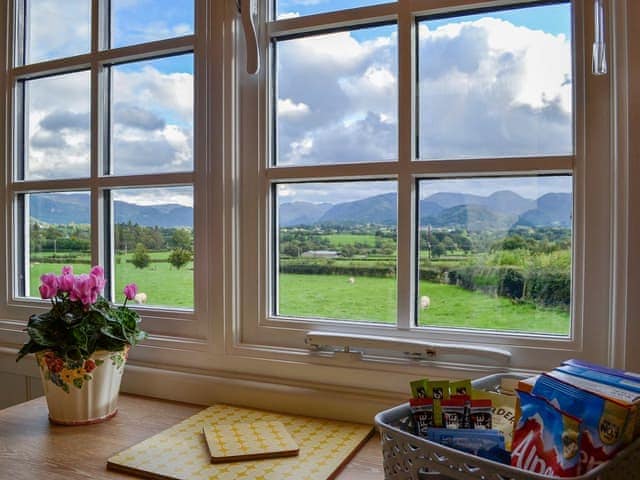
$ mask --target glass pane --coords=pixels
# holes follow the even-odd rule
[[[397,184],[390,181],[369,182],[338,182],[295,184],[281,184],[276,186],[277,224],[278,279],[276,314],[284,316],[306,317],[386,323],[396,323],[396,263]]]
[[[111,0],[111,44],[112,48],[182,36],[194,33],[194,0]]]
[[[60,274],[63,266],[71,265],[75,274],[90,272],[91,266],[90,196],[88,192],[76,192],[72,193],[43,193],[25,194],[25,212],[24,217],[29,223],[28,234],[25,239],[25,253],[28,252],[27,259],[28,271],[24,272],[25,277],[25,296],[39,297],[40,276],[46,273]],[[23,273],[19,272],[21,278]]]
[[[140,294],[139,303],[158,306],[193,308],[194,302],[194,271],[193,208],[193,187],[142,188],[112,190],[114,224],[115,272],[115,299],[122,302],[122,293],[125,285],[133,282],[137,284]]]
[[[430,180],[419,181],[419,291],[417,302],[419,325],[535,333],[567,336],[570,332],[572,213],[572,179],[569,175],[543,177],[518,177]]]
[[[41,179],[87,177],[90,173],[90,75],[88,71],[73,73],[25,81],[24,88],[25,160],[24,170],[26,179]]]
[[[25,63],[33,63],[81,54],[89,52],[91,47],[91,0],[65,0],[65,2],[57,2],[49,0],[26,0],[25,49]]]
[[[276,161],[277,165],[301,165],[347,163],[394,160],[397,156],[397,43],[395,26],[385,26],[312,36],[277,42],[276,140],[277,144]]]
[[[419,160],[467,158],[573,154],[571,7],[569,3],[562,3],[421,21],[418,23],[419,59],[418,89],[419,93]]]
[[[193,54],[187,54],[146,61],[125,64],[112,67],[111,155],[114,174],[130,174],[162,173],[193,170]]]
[[[311,0],[275,0],[276,8],[276,18],[281,19],[292,18],[301,16],[328,12],[366,6],[377,5],[387,3],[395,3],[395,0],[323,0],[317,1]]]

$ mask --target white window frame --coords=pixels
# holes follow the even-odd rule
[[[257,79],[247,82],[241,95],[242,102],[241,199],[240,269],[242,281],[241,330],[229,347],[239,354],[284,359],[294,355],[312,364],[346,367],[367,371],[375,364],[416,366],[415,360],[371,350],[368,359],[311,353],[304,342],[309,330],[346,335],[366,335],[393,341],[400,339],[503,349],[511,353],[511,361],[503,364],[483,360],[481,352],[466,359],[449,361],[425,360],[418,367],[430,366],[436,373],[451,374],[452,368],[474,372],[501,369],[547,369],[570,357],[581,357],[608,364],[612,356],[611,333],[615,323],[611,311],[613,264],[612,244],[613,144],[610,135],[613,110],[610,77],[591,76],[591,54],[593,9],[581,1],[572,1],[573,21],[575,155],[552,157],[413,162],[415,98],[412,89],[415,18],[431,14],[450,13],[476,8],[498,7],[514,3],[523,5],[534,1],[400,0],[394,3],[267,22],[270,12],[259,9],[262,65],[270,66],[270,41],[281,37],[393,20],[398,22],[399,165],[387,163],[288,167],[271,167],[270,94],[272,72],[264,67]],[[415,179],[445,175],[524,174],[531,173],[572,173],[574,186],[573,269],[572,311],[573,326],[570,338],[489,332],[463,332],[438,328],[413,327],[415,261],[412,252],[415,226],[411,222],[415,201]],[[270,234],[273,206],[270,192],[274,183],[315,179],[396,178],[399,186],[398,209],[398,326],[273,317],[271,305],[272,240]]]
[[[2,77],[0,86],[6,95],[2,103],[2,132],[5,147],[0,156],[4,166],[1,177],[3,206],[0,216],[6,248],[7,262],[1,266],[0,287],[6,299],[0,303],[0,341],[18,345],[24,341],[23,329],[29,315],[48,309],[47,302],[18,296],[16,255],[19,245],[16,229],[16,210],[13,205],[16,195],[23,193],[81,190],[90,192],[92,264],[104,264],[111,257],[105,250],[108,244],[104,227],[108,221],[103,206],[104,192],[112,189],[183,186],[192,186],[194,196],[194,246],[196,261],[194,272],[194,309],[167,308],[150,306],[137,307],[143,318],[143,328],[151,334],[144,344],[132,352],[132,358],[144,361],[158,362],[166,359],[167,348],[178,353],[173,356],[174,363],[188,365],[200,363],[212,340],[213,332],[209,321],[222,301],[221,270],[205,267],[221,264],[222,251],[216,229],[210,226],[221,222],[222,214],[209,206],[220,202],[222,143],[220,139],[222,130],[220,98],[222,71],[220,63],[212,60],[222,54],[221,39],[224,10],[213,0],[194,0],[195,15],[194,34],[116,48],[108,48],[107,16],[109,9],[108,0],[92,0],[91,35],[91,50],[85,54],[24,65],[13,60],[19,34],[14,30],[23,0],[3,1],[2,12],[7,24],[0,26],[2,51],[0,58],[7,75]],[[106,158],[102,148],[108,131],[106,89],[98,88],[106,79],[108,66],[125,62],[159,58],[180,53],[192,53],[194,61],[194,120],[193,171],[124,175],[101,175]],[[80,70],[89,70],[91,78],[91,128],[90,177],[77,179],[17,180],[14,170],[16,163],[14,125],[21,121],[15,107],[15,85],[20,80]],[[120,293],[114,291],[114,301],[119,301]]]

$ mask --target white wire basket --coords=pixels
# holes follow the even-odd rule
[[[407,403],[379,413],[375,418],[375,423],[381,434],[385,480],[446,480],[450,479],[465,480],[543,480],[551,477],[526,471],[472,455],[432,442],[408,432],[408,419],[410,415],[410,407]],[[574,478],[574,480],[640,480],[640,437],[607,462],[585,474]],[[492,390],[499,385],[502,378],[522,378],[514,375],[504,374],[495,374],[471,382],[475,388]]]

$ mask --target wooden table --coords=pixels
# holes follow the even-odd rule
[[[48,422],[46,402],[43,397],[0,411],[0,479],[22,480],[114,479],[130,479],[135,477],[106,470],[106,462],[109,457],[171,426],[205,408],[201,406],[120,394],[118,415],[107,422],[95,425],[76,427],[55,426]],[[384,478],[379,440],[376,434],[356,455],[337,478],[341,480],[380,480]]]

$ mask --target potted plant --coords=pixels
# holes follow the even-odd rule
[[[34,353],[39,367],[49,410],[49,418],[54,423],[73,425],[102,422],[112,417],[117,413],[117,398],[124,366],[130,347],[145,339],[147,334],[139,328],[140,318],[137,312],[127,307],[127,301],[136,298],[137,290],[136,284],[129,284],[124,289],[125,300],[123,305],[115,306],[102,296],[105,285],[104,270],[101,266],[94,266],[88,274],[74,275],[71,266],[64,266],[60,275],[49,273],[41,276],[40,294],[43,299],[50,299],[52,307],[49,311],[31,316],[26,329],[30,338],[20,350],[16,362],[29,353]]]

